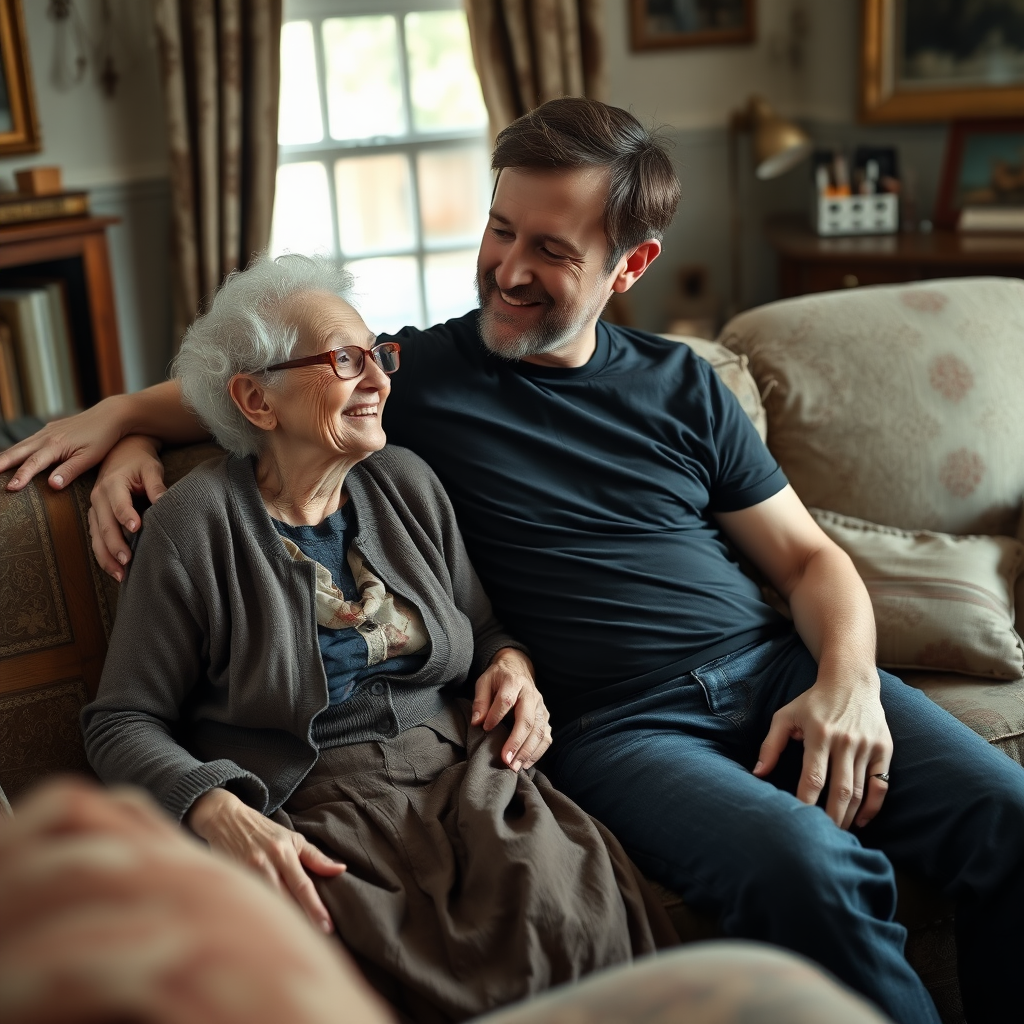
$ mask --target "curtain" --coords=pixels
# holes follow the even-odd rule
[[[602,0],[464,0],[468,19],[473,53],[493,136],[518,117],[550,99],[566,96],[582,96],[605,101],[606,81]]]
[[[153,0],[170,152],[172,207],[172,266],[174,277],[174,327],[176,340],[205,306],[226,273],[246,265],[251,254],[266,247],[269,242],[276,175],[282,0]]]

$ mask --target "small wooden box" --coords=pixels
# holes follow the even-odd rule
[[[15,172],[15,179],[18,193],[29,195],[46,195],[57,194],[63,191],[61,168],[56,166],[38,166]]]

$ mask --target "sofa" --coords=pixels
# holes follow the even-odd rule
[[[879,659],[1019,763],[1024,755],[1024,651],[1020,638],[1024,592],[1021,510],[1024,494],[1024,406],[1024,280],[973,278],[851,290],[785,300],[744,312],[727,324],[717,342],[681,338],[709,360],[737,397],[821,526],[850,552],[868,586],[879,623]],[[117,586],[98,569],[89,552],[87,519],[92,473],[58,494],[38,480],[19,494],[0,490],[0,793],[14,799],[39,778],[58,772],[89,773],[77,722],[80,710],[96,690],[117,601]],[[909,928],[908,956],[930,989],[946,1024],[963,1021],[956,979],[952,905],[920,879],[900,873],[898,917]],[[661,892],[683,941],[716,935],[716,923],[693,913],[673,893]],[[165,458],[169,484],[219,450],[207,443],[170,451]]]

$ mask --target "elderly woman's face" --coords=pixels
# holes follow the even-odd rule
[[[362,456],[382,448],[387,440],[381,425],[381,413],[390,389],[389,378],[368,355],[360,374],[352,379],[339,379],[330,365],[325,363],[290,369],[282,373],[280,382],[273,390],[278,433],[282,440],[307,445],[311,443],[341,455]],[[282,304],[281,315],[297,325],[299,338],[293,357],[318,354],[345,346],[356,346],[369,350],[376,340],[356,311],[340,297],[323,292],[303,292],[290,297]]]

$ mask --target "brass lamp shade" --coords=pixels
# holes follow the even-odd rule
[[[751,97],[748,110],[749,121],[753,134],[753,150],[755,161],[755,175],[763,181],[780,176],[811,154],[813,146],[811,141],[805,132],[793,123],[777,116],[765,100],[758,97]]]
[[[740,250],[740,189],[738,139],[740,133],[751,133],[754,167],[757,178],[764,180],[775,178],[789,170],[811,154],[813,146],[807,134],[794,124],[777,116],[764,99],[752,95],[745,107],[733,112],[729,120],[729,168],[731,287],[730,316],[742,309],[742,262]]]

